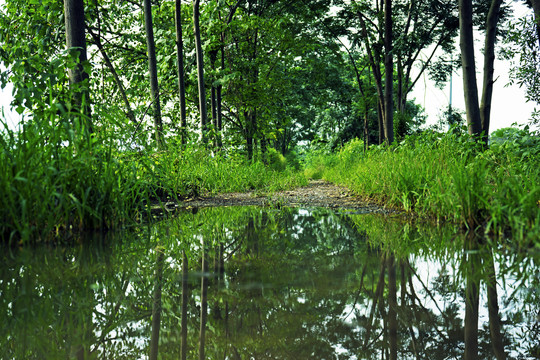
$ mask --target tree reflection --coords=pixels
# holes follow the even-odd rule
[[[108,238],[101,247],[21,249],[16,256],[5,255],[0,270],[0,309],[3,321],[0,327],[0,358],[19,359],[48,358],[90,358],[133,359],[149,353],[162,359],[308,359],[445,359],[478,358],[534,357],[540,347],[538,322],[539,298],[538,258],[521,255],[510,258],[473,237],[458,237],[452,228],[429,228],[407,224],[381,217],[351,215],[323,210],[239,208],[235,209],[205,209],[130,232],[122,238]]]

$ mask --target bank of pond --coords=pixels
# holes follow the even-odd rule
[[[530,359],[540,357],[540,253],[538,247],[524,247],[508,239],[493,240],[483,234],[464,233],[459,226],[406,221],[401,217],[316,208],[224,207],[195,209],[180,212],[177,216],[154,223],[73,240],[67,246],[53,243],[3,248],[0,270],[0,359],[48,359],[71,358],[100,359],[176,359],[180,358],[239,359],[423,359],[500,358]]]

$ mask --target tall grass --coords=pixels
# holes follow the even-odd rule
[[[276,171],[258,162],[251,164],[238,158],[211,156],[210,152],[195,146],[181,151],[173,139],[169,139],[169,147],[159,152],[151,151],[121,151],[119,136],[107,130],[106,126],[95,126],[95,131],[91,136],[85,135],[85,127],[78,126],[75,120],[54,113],[47,117],[36,118],[22,124],[19,131],[8,130],[7,124],[0,122],[0,220],[0,240],[11,244],[46,241],[58,236],[86,230],[102,230],[141,220],[141,214],[148,212],[150,202],[176,200],[200,194],[254,189],[277,190],[299,185],[307,182],[303,174],[287,169]],[[113,122],[102,118],[99,123],[105,124]]]
[[[306,175],[324,177],[330,181],[346,185],[368,199],[443,221],[459,223],[468,228],[482,228],[487,232],[500,235],[509,234],[518,239],[534,239],[540,237],[540,143],[539,137],[523,132],[519,137],[495,142],[486,150],[466,135],[451,133],[443,135],[431,132],[406,138],[401,144],[387,149],[375,147],[363,154],[361,141],[356,140],[348,144],[337,153],[331,154],[316,153],[309,157]]]

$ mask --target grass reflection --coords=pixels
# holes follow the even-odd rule
[[[540,348],[538,323],[540,284],[537,255],[491,248],[485,239],[467,237],[451,227],[436,227],[375,215],[357,215],[320,209],[281,209],[239,207],[235,208],[212,208],[181,213],[178,217],[144,228],[138,228],[68,247],[41,246],[20,249],[11,254],[4,252],[0,273],[0,315],[0,358],[21,359],[44,358],[130,359],[137,358],[220,358],[291,359],[316,358],[377,359],[381,357],[447,359],[467,356],[483,358],[498,357],[537,356]]]

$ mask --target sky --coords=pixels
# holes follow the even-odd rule
[[[528,123],[532,112],[535,108],[536,103],[527,103],[525,99],[525,91],[516,85],[508,86],[508,71],[510,66],[508,61],[495,60],[495,82],[493,95],[490,132],[501,128],[510,126],[515,123],[523,125]],[[450,92],[449,84],[442,90],[435,87],[426,74],[418,82],[409,99],[415,98],[417,103],[425,108],[428,119],[428,125],[437,123],[441,111],[449,104]],[[0,90],[0,107],[4,112],[4,117],[11,128],[15,128],[20,118],[16,112],[10,109],[9,105],[12,100],[12,88],[9,84],[6,88]],[[461,69],[453,74],[452,103],[453,108],[460,110],[465,110]],[[521,4],[514,3],[516,17],[521,17],[531,11]],[[479,52],[476,56],[477,72],[481,69],[483,57]],[[477,53],[482,47],[482,36],[478,34],[475,42]],[[479,87],[481,90],[481,74],[478,72]],[[3,4],[5,0],[0,0],[0,8]],[[0,71],[5,71],[5,67],[0,67]]]

